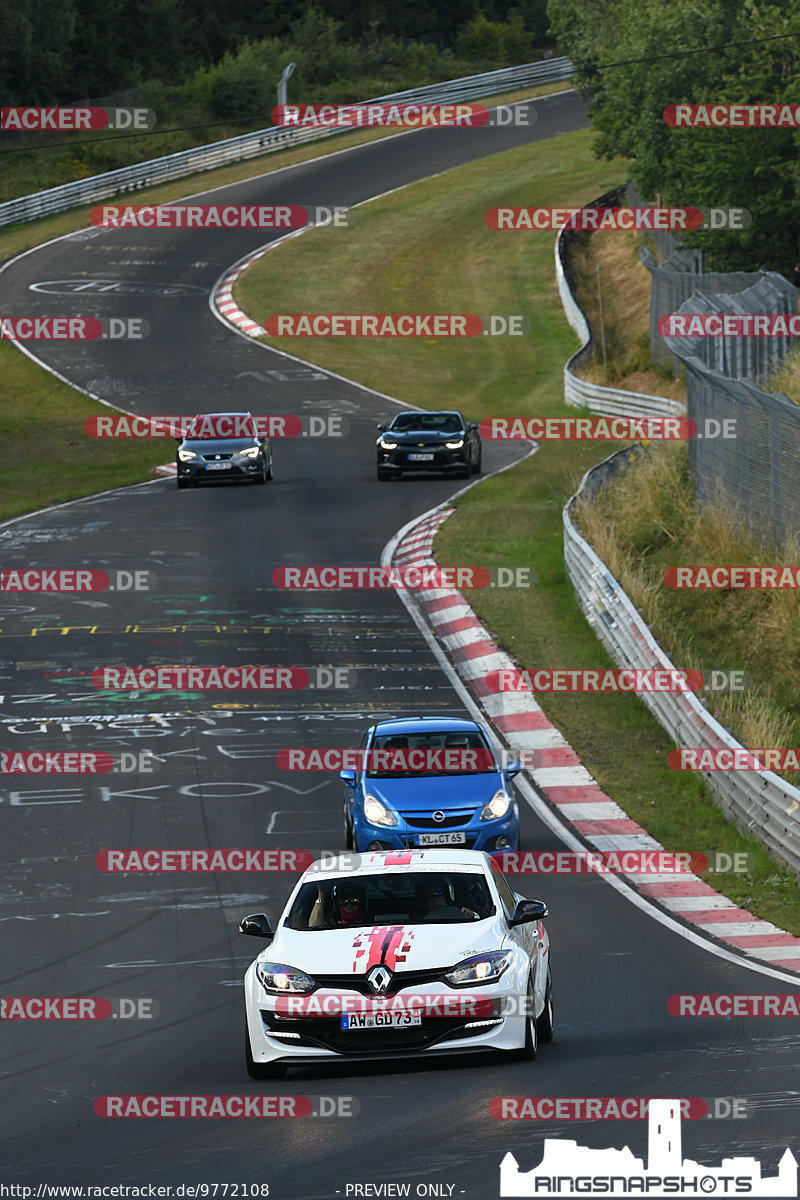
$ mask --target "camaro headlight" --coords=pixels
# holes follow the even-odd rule
[[[260,447],[256,446],[253,446],[237,452],[239,457],[246,458],[256,458],[260,452]]]
[[[463,438],[458,440],[452,441],[447,441],[445,444],[447,449],[457,449],[463,447],[464,443]]]
[[[257,963],[256,971],[261,984],[269,994],[306,993],[313,991],[316,985],[313,979],[302,971],[289,965],[267,962]]]
[[[187,462],[198,457],[195,451],[180,449],[178,451],[178,458],[183,462]]]
[[[366,819],[374,824],[390,826],[397,825],[397,820],[394,814],[380,801],[371,795],[366,795],[364,801],[364,811]]]
[[[480,816],[480,820],[484,821],[501,818],[505,816],[511,804],[511,799],[507,793],[502,790],[498,790],[493,797],[484,807]]]
[[[398,447],[398,442],[396,441],[389,440],[385,438],[381,438],[379,443],[382,449],[394,449]]]
[[[464,960],[445,975],[446,981],[455,987],[476,985],[494,982],[499,979],[511,964],[514,954],[512,950],[505,951],[490,951]]]

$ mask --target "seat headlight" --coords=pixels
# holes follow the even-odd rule
[[[258,456],[260,452],[260,447],[254,446],[238,451],[238,457],[245,458],[254,458]]]
[[[462,438],[457,440],[447,441],[445,444],[447,449],[458,449],[463,447],[464,443],[464,439]]]
[[[511,799],[507,793],[501,789],[497,791],[493,797],[484,807],[480,816],[480,821],[486,821],[494,819],[499,819],[505,816],[508,811],[511,804]]]
[[[266,992],[270,995],[296,993],[308,993],[314,990],[316,983],[312,978],[302,971],[289,965],[267,962],[257,963],[256,972],[258,977]]]
[[[197,458],[196,452],[184,449],[178,449],[178,457],[180,461],[185,462],[191,461],[193,459]]]
[[[494,982],[498,980],[511,964],[515,953],[511,950],[505,951],[490,951],[464,960],[445,975],[446,982],[456,987],[477,985]]]
[[[397,825],[397,818],[383,803],[371,795],[366,795],[364,801],[364,811],[366,819],[373,824],[388,826],[393,826]]]

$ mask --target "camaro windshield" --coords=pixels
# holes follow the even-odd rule
[[[389,778],[401,776],[416,776],[482,774],[496,772],[498,768],[490,746],[479,730],[451,731],[431,731],[401,735],[378,735],[374,738],[367,757],[366,774],[372,778]]]
[[[494,915],[495,908],[486,880],[482,874],[444,870],[441,874],[414,872],[350,876],[305,882],[295,898],[286,922],[287,928],[304,931],[475,921]]]
[[[445,433],[462,433],[463,429],[461,422],[454,414],[442,414],[423,413],[419,414],[402,414],[396,417],[389,428],[395,432],[406,432],[415,431]]]

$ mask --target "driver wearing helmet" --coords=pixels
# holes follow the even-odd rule
[[[332,911],[326,921],[324,917],[324,899],[321,886],[318,890],[317,898],[309,919],[309,928],[340,928],[366,924],[366,892],[364,886],[358,883],[345,882],[334,883],[331,891]]]
[[[431,875],[422,880],[417,886],[417,893],[422,907],[423,919],[430,913],[435,913],[437,908],[456,907],[454,894],[452,886],[442,875]],[[477,918],[477,914],[469,908],[461,907],[460,912],[473,918]]]

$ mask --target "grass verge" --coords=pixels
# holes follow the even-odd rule
[[[235,298],[248,315],[261,322],[273,311],[272,297],[280,295],[284,312],[430,312],[525,313],[533,329],[525,338],[482,338],[471,341],[425,340],[267,339],[270,343],[422,407],[457,406],[471,419],[564,415],[562,366],[576,344],[561,309],[554,278],[552,236],[530,233],[514,236],[487,230],[482,214],[494,205],[563,206],[583,203],[617,183],[624,169],[621,163],[599,163],[590,155],[591,132],[585,131],[538,143],[449,172],[365,206],[346,240],[328,229],[315,230],[267,255],[239,280]],[[475,489],[457,502],[457,511],[436,537],[439,562],[535,567],[539,582],[529,591],[476,591],[468,594],[475,611],[509,653],[524,667],[600,667],[612,664],[579,609],[563,568],[561,509],[585,470],[616,448],[608,444],[546,442],[535,456]],[[547,715],[560,728],[603,788],[670,850],[750,852],[752,868],[747,875],[710,876],[710,882],[737,903],[795,933],[800,933],[800,894],[793,876],[772,862],[756,839],[743,837],[713,803],[701,778],[672,772],[666,764],[671,742],[636,696],[562,695],[542,697]]]

